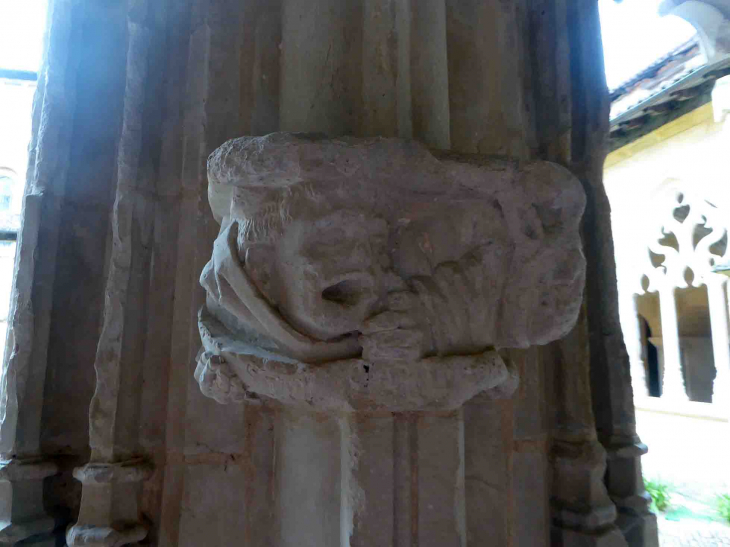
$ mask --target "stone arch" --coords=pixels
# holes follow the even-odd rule
[[[703,53],[708,64],[714,63],[730,56],[730,1],[726,0],[664,0],[660,6],[659,11],[660,15],[675,15],[689,22],[698,32]]]
[[[642,236],[645,247],[643,261],[637,272],[635,296],[637,312],[653,334],[649,337],[642,334],[641,353],[644,359],[648,353],[650,344],[657,348],[660,376],[668,373],[670,385],[674,383],[675,395],[684,395],[692,401],[713,402],[713,384],[716,372],[710,304],[711,294],[725,286],[724,277],[713,271],[716,264],[727,262],[728,256],[728,215],[723,209],[711,201],[693,185],[681,180],[667,179],[650,194],[651,209],[648,213],[648,223]]]

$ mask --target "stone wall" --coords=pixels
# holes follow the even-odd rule
[[[2,379],[5,396],[1,426],[7,528],[0,533],[11,540],[69,528],[68,544],[120,545],[142,540],[159,546],[420,545],[656,545],[641,481],[627,358],[619,330],[608,204],[601,179],[608,110],[596,2],[418,0],[163,0],[51,0],[45,58],[34,109],[34,132],[11,316],[11,351]],[[198,280],[219,230],[207,203],[206,159],[226,139],[281,130],[414,138],[433,148],[552,161],[565,165],[581,180],[589,201],[583,229],[588,275],[584,311],[573,334],[546,349],[513,350],[522,381],[515,397],[503,400],[475,399],[452,415],[385,415],[381,426],[358,434],[388,458],[369,461],[366,468],[381,481],[386,511],[368,516],[382,538],[341,537],[340,514],[347,505],[347,476],[341,476],[341,431],[336,421],[313,414],[293,415],[267,405],[223,406],[203,396],[193,376],[200,341],[196,315],[205,298]],[[283,453],[295,454],[302,465],[287,468]],[[606,458],[601,442],[609,451],[609,481],[604,483]],[[443,491],[460,492],[456,501],[444,498]]]

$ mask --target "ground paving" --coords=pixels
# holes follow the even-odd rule
[[[658,519],[660,542],[660,547],[730,547],[730,525],[716,520],[715,500],[717,495],[730,493],[730,430],[729,423],[638,410],[637,415],[637,425],[638,433],[649,448],[649,452],[642,460],[644,477],[670,486],[670,510],[665,514],[660,514]]]
[[[672,521],[660,516],[658,520],[659,530],[660,547],[730,547],[730,526],[718,522],[689,519],[684,519],[677,521]]]

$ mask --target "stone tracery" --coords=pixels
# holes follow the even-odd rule
[[[663,375],[663,392],[668,399],[686,401],[693,397],[706,397],[714,403],[723,404],[727,399],[727,384],[730,379],[730,350],[727,331],[728,298],[726,277],[714,271],[716,265],[727,261],[730,256],[727,215],[722,208],[711,203],[689,185],[673,180],[657,193],[647,234],[647,244],[642,267],[636,271],[634,293],[640,298],[649,293],[659,293],[660,329],[657,320],[650,317],[653,336],[649,341],[655,345],[659,353],[660,383]],[[677,301],[678,291],[706,287],[712,336],[705,338],[691,338],[681,332]],[[716,372],[713,394],[690,393],[689,381],[690,369],[696,367],[711,367],[713,361]],[[648,394],[642,361],[633,365],[635,391],[639,394]],[[641,361],[641,356],[633,351],[632,361]]]

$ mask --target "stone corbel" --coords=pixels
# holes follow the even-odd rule
[[[281,408],[276,444],[278,517],[284,546],[301,544],[301,523],[307,522],[307,544],[364,546],[397,544],[462,545],[467,537],[464,402],[509,398],[519,383],[516,367],[497,350],[545,344],[570,332],[580,311],[585,267],[579,228],[586,197],[578,180],[564,167],[543,161],[525,162],[430,150],[416,142],[392,138],[328,138],[319,134],[276,133],[261,137],[244,137],[224,143],[208,160],[209,202],[221,229],[200,281],[208,296],[198,318],[202,344],[195,375],[203,394],[221,403],[266,403]],[[313,492],[306,505],[290,497],[297,491]],[[335,512],[340,511],[339,526],[331,526]]]
[[[322,135],[277,133],[262,137],[244,137],[227,142],[212,154],[208,161],[209,201],[221,230],[200,280],[208,296],[198,318],[203,345],[195,375],[203,393],[221,403],[273,401],[302,409],[326,412],[387,412],[454,411],[471,398],[511,381],[512,375],[495,349],[548,343],[568,333],[577,316],[585,265],[577,226],[586,200],[578,181],[565,169],[549,162],[517,162],[428,150],[419,143],[397,139],[329,139]]]
[[[118,547],[143,540],[148,535],[148,526],[140,521],[138,504],[139,492],[142,483],[150,477],[153,471],[152,464],[142,459],[135,459],[117,463],[90,463],[74,470],[74,477],[84,485],[78,522],[68,528],[66,535],[67,544],[71,547],[81,546],[90,547]]]

